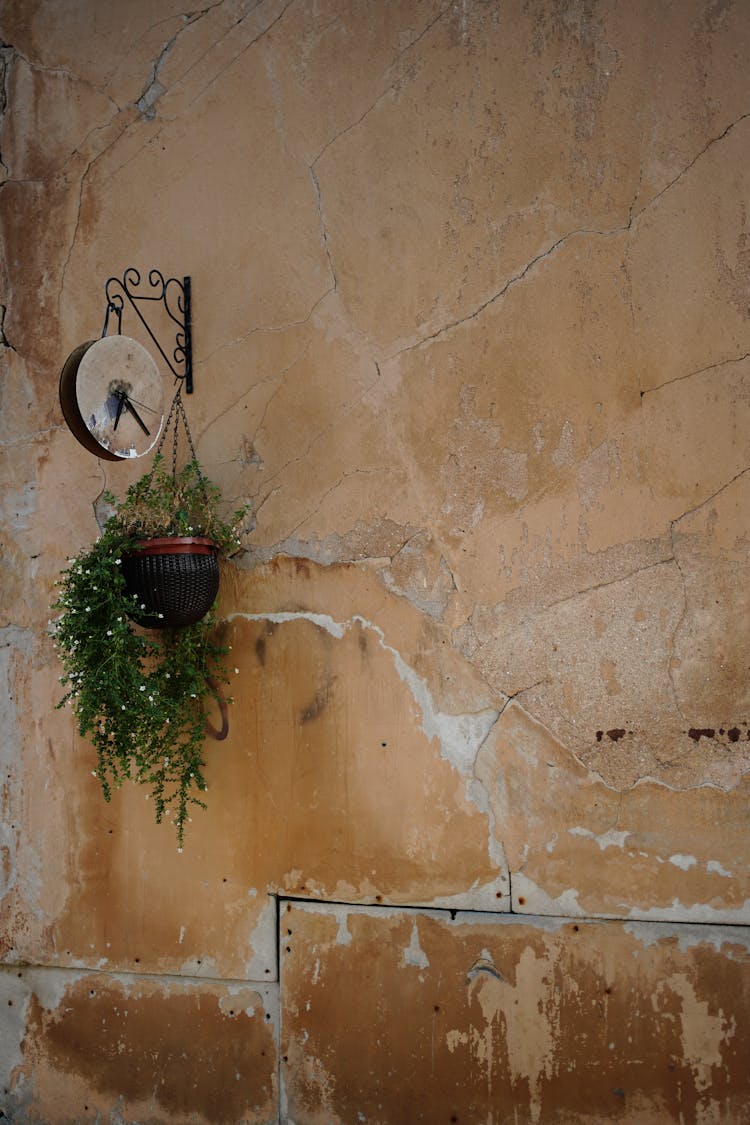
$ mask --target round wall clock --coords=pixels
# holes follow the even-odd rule
[[[65,421],[73,434],[86,449],[98,457],[110,460],[119,460],[145,456],[157,442],[164,420],[164,396],[161,376],[151,355],[140,343],[126,336],[116,335],[80,344],[67,358],[60,377],[60,400]]]

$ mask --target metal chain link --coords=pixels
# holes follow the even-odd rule
[[[177,474],[177,459],[180,422],[182,424],[193,461],[197,461],[197,456],[181,395],[183,384],[179,384],[175,393],[159,440],[155,451],[157,455],[161,454],[171,427],[172,431],[172,474],[175,478]]]

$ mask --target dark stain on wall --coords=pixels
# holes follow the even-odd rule
[[[79,1076],[87,1087],[102,1094],[113,1103],[122,1097],[126,1104],[155,1100],[169,1119],[197,1114],[208,1122],[267,1120],[274,1113],[276,1048],[259,994],[255,1008],[248,1013],[246,995],[235,1000],[221,988],[223,1001],[207,986],[169,990],[149,981],[128,987],[107,982],[98,974],[83,978],[67,989],[57,1010],[44,1009],[35,994],[31,999],[23,1054],[37,1055],[36,1069]]]

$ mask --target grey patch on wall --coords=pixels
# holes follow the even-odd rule
[[[416,533],[417,529],[410,526],[402,526],[389,519],[382,519],[371,525],[359,520],[344,534],[332,534],[320,539],[302,540],[293,535],[267,548],[249,545],[241,564],[249,569],[262,565],[281,555],[305,559],[323,565],[364,562],[369,560],[386,561],[392,560]]]

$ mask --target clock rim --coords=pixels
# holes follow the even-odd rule
[[[162,415],[156,437],[150,446],[142,452],[123,456],[99,442],[87,425],[79,406],[77,381],[79,368],[86,354],[92,346],[106,340],[125,338],[118,334],[114,337],[103,337],[86,341],[74,348],[65,361],[60,375],[59,390],[60,403],[65,421],[73,435],[86,450],[99,458],[114,462],[131,461],[147,455],[153,450],[164,422],[164,412]],[[142,349],[153,363],[153,356],[136,341],[127,336],[132,343]],[[158,370],[154,363],[154,370],[158,375]]]
[[[65,421],[72,434],[87,451],[100,458],[112,461],[124,460],[98,442],[87,427],[79,409],[76,393],[76,379],[79,365],[89,348],[98,341],[92,339],[77,346],[68,356],[61,371],[59,386],[60,403]]]

